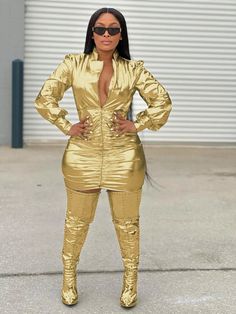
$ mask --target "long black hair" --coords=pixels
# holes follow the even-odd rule
[[[94,12],[90,18],[87,29],[85,45],[84,49],[84,53],[88,54],[92,53],[94,46],[95,48],[95,43],[93,37],[92,39],[93,33],[92,28],[95,24],[95,23],[99,16],[103,13],[110,13],[114,15],[120,23],[122,40],[119,40],[119,42],[116,48],[120,56],[129,60],[131,60],[129,48],[129,44],[127,28],[125,19],[121,12],[113,8],[103,7]],[[146,163],[145,175],[145,179],[147,179],[149,183],[153,186],[152,181],[156,182],[149,174],[147,170],[147,165]],[[131,102],[131,103],[128,114],[128,119],[132,121],[133,121],[133,102]]]

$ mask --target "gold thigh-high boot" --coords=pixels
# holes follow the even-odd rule
[[[137,303],[137,290],[138,270],[140,250],[140,243],[139,210],[141,199],[142,189],[134,191],[114,191],[108,190],[108,195],[112,217],[116,232],[121,252],[124,268],[122,292],[120,298],[120,305],[124,307],[134,307]]]
[[[64,240],[62,252],[63,270],[63,286],[61,292],[62,302],[67,305],[72,305],[78,303],[77,280],[77,264],[79,261],[80,253],[86,238],[88,231],[90,223],[94,220],[95,212],[101,191],[97,192],[82,192],[70,189],[66,187],[67,195],[67,208],[65,221],[64,228]]]

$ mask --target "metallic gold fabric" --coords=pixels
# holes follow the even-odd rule
[[[96,188],[106,188],[120,191],[127,190],[133,191],[138,189],[143,185],[144,181],[146,162],[142,144],[137,133],[146,128],[153,130],[159,130],[166,122],[172,108],[171,100],[167,91],[145,67],[143,60],[130,60],[120,57],[117,49],[113,54],[112,63],[114,71],[110,82],[108,96],[105,104],[101,108],[98,93],[98,80],[103,67],[103,61],[98,60],[98,53],[95,46],[93,52],[89,54],[82,53],[65,55],[64,59],[53,72],[45,82],[35,100],[35,107],[41,116],[54,124],[66,135],[72,125],[65,117],[68,112],[63,108],[59,106],[59,102],[68,88],[72,87],[75,102],[78,113],[79,120],[88,116],[92,125],[92,130],[87,141],[80,136],[70,136],[62,160],[62,169],[66,186],[70,188],[82,190]],[[126,119],[135,90],[139,92],[140,96],[146,101],[148,107],[137,114],[134,122],[137,132],[130,132],[118,136],[112,128],[111,119],[116,111],[120,111]]]
[[[67,188],[67,208],[64,229],[64,239],[62,252],[63,270],[63,282],[61,294],[62,302],[67,305],[71,305],[76,304],[78,300],[77,283],[77,264],[80,258],[80,254],[87,236],[89,228],[89,224],[93,222],[98,201],[101,192],[84,193],[82,192],[71,190]]]
[[[137,292],[138,270],[140,251],[140,226],[139,222],[140,218],[139,210],[141,199],[142,189],[132,192],[124,191],[120,192],[114,191],[108,191],[108,194],[112,217],[113,224],[114,224],[121,252],[124,268],[122,292],[120,298],[120,305],[124,307],[133,307],[137,302]]]

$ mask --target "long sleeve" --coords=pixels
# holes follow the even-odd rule
[[[144,100],[147,104],[148,108],[143,111],[139,112],[136,116],[136,120],[134,122],[137,131],[141,131],[145,129],[145,128],[156,131],[160,129],[167,121],[170,113],[172,109],[172,102],[169,95],[167,91],[153,75],[152,73],[147,70],[144,66],[144,61],[140,60],[136,60],[136,77],[134,85],[135,90],[138,90],[139,94]]]
[[[63,108],[59,106],[59,101],[62,100],[64,94],[66,90],[70,88],[72,84],[72,73],[73,69],[72,65],[73,59],[73,54],[66,54],[64,59],[51,74],[47,80],[44,83],[42,87],[35,100],[35,106],[40,115],[47,120],[58,127],[66,136],[72,125],[65,117],[69,112]]]

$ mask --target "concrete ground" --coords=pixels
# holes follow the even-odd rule
[[[211,313],[223,314],[236,312],[236,147],[224,146],[213,147],[199,146],[192,147],[160,145],[152,146],[144,145],[149,173],[158,182],[156,190],[145,181],[140,209],[141,241],[141,250],[138,287],[138,302],[135,308],[129,309],[120,308],[119,301],[122,282],[122,262],[118,244],[111,218],[107,195],[104,189],[101,193],[94,221],[91,225],[85,244],[82,250],[78,271],[78,290],[80,297],[79,302],[71,308],[61,303],[60,292],[62,281],[62,268],[61,253],[66,205],[66,197],[61,169],[61,159],[65,145],[52,146],[48,145],[30,145],[20,149],[0,146],[0,203],[1,221],[0,225],[1,247],[0,272],[0,313],[56,313],[100,313],[105,314],[130,312],[143,314],[150,313],[172,314]]]

